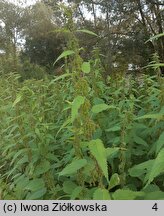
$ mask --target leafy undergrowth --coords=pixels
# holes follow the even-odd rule
[[[142,85],[132,78],[128,87],[126,85],[126,77],[115,80],[110,77],[106,85],[99,76],[96,82],[90,81],[91,71],[88,76],[82,77],[73,84],[73,80],[72,75],[58,78],[51,80],[28,80],[21,84],[18,80],[19,78],[17,74],[5,75],[1,76],[0,83],[0,117],[1,121],[0,128],[0,193],[1,199],[117,199],[164,199],[163,185],[164,169],[164,130],[163,79],[155,76],[151,77],[143,74],[143,81]],[[90,72],[94,66],[92,63]],[[85,71],[86,62],[83,66]],[[76,88],[72,87],[76,84]]]
[[[134,77],[129,78],[125,75],[109,76],[104,82],[103,75],[103,70],[97,49],[93,50],[93,56],[88,60],[83,60],[79,54],[80,50],[74,25],[68,15],[69,30],[67,30],[68,38],[67,50],[62,53],[54,63],[65,57],[64,74],[53,79],[36,80],[32,79],[20,83],[20,77],[16,74],[3,74],[0,78],[0,175],[0,199],[7,199],[81,199],[109,200],[164,199],[164,84],[164,80],[159,74],[152,76],[143,74],[139,81]],[[94,34],[83,29],[82,33]]]

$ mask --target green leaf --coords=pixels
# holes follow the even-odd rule
[[[77,198],[80,198],[80,193],[82,192],[83,188],[81,186],[77,186],[73,191],[71,195],[71,198],[69,199],[74,200]]]
[[[108,105],[104,103],[102,104],[98,104],[93,106],[91,111],[94,113],[96,113],[96,114],[111,108],[114,109],[117,107],[111,105],[111,106]]]
[[[160,136],[158,140],[156,142],[156,153],[160,153],[158,152],[163,148],[164,144],[164,131]]]
[[[71,194],[73,191],[77,186],[73,181],[68,181],[70,180],[66,181],[63,183],[63,191],[67,194]]]
[[[153,40],[157,39],[164,36],[164,32],[159,34],[158,34],[152,37],[145,42],[146,43]]]
[[[103,189],[99,188],[94,192],[93,196],[93,200],[111,200],[111,198],[108,190],[107,189]]]
[[[76,173],[76,172],[87,164],[87,160],[85,159],[77,159],[75,160],[71,163],[66,166],[59,174],[59,176],[69,176]]]
[[[114,173],[110,179],[109,185],[108,188],[109,190],[120,184],[120,179],[118,174],[116,173]]]
[[[164,200],[164,192],[160,191],[155,191],[147,193],[146,194],[144,197],[144,200]]]
[[[128,189],[118,189],[117,191],[112,194],[112,196],[114,199],[115,200],[134,200],[139,197],[143,197],[145,193],[143,192],[132,191]]]
[[[93,140],[89,142],[89,148],[91,153],[95,158],[96,159],[98,164],[107,180],[108,181],[109,181],[108,176],[108,168],[107,164],[106,149],[105,150],[103,142],[99,139],[95,139],[97,140]]]
[[[21,94],[18,94],[15,100],[12,105],[13,108],[18,102],[19,104],[20,100],[21,102],[22,96]]]
[[[145,178],[144,182],[148,182],[147,183],[145,187],[149,184],[154,180],[154,178],[163,173],[164,173],[164,147],[158,154],[156,159],[154,161],[153,159],[153,164],[149,169],[149,170],[146,175]]]
[[[37,191],[43,188],[44,188],[45,184],[43,179],[34,179],[30,181],[28,185],[27,183],[27,186],[23,189],[33,191]]]
[[[86,33],[90,35],[92,35],[97,37],[99,36],[95,33],[91,31],[84,29],[82,30],[77,30],[77,32],[81,32]]]
[[[145,68],[151,67],[155,68],[164,67],[164,63],[153,63],[155,64],[150,64],[144,67]]]
[[[35,192],[33,192],[27,195],[26,199],[29,200],[35,200],[43,197],[43,196],[46,192],[47,191],[46,188],[43,188]]]
[[[158,113],[156,114],[146,114],[146,115],[135,118],[135,120],[146,119],[150,119],[148,118],[153,119],[159,119],[163,117],[164,117],[164,113]]]
[[[112,158],[113,157],[119,152],[119,148],[117,147],[113,147],[115,148],[106,148],[106,157],[108,158]]]
[[[27,151],[27,149],[21,149],[16,153],[15,153],[13,158],[10,164],[11,165],[14,163],[17,158],[21,155],[21,156],[25,154]]]
[[[67,50],[63,52],[56,60],[53,65],[55,65],[59,60],[63,58],[71,55],[75,53],[74,52],[73,50]]]
[[[148,146],[147,142],[144,141],[146,140],[144,140],[140,137],[135,134],[134,134],[133,138],[135,142],[135,143],[140,144],[146,147],[148,147]]]
[[[28,185],[29,181],[29,180],[26,176],[22,175],[24,176],[21,176],[13,182],[16,184],[16,188],[14,189],[19,190],[24,190],[24,188]]]
[[[116,125],[110,128],[105,130],[107,132],[111,132],[120,131],[121,128],[120,125]]]
[[[147,161],[142,163],[134,166],[128,170],[128,171],[130,175],[130,176],[135,177],[139,177],[144,174],[146,174],[153,164],[153,161],[155,160],[149,160]]]
[[[73,101],[71,111],[71,122],[73,122],[76,118],[78,115],[78,111],[82,104],[84,104],[85,98],[82,96],[77,96]]]
[[[35,168],[34,174],[37,176],[38,176],[45,173],[51,168],[50,163],[48,160],[44,160],[39,163],[41,164],[38,164]]]
[[[83,62],[82,67],[81,68],[84,73],[90,73],[91,68],[90,67],[90,62]]]
[[[59,129],[56,134],[55,139],[57,137],[61,130],[65,128],[71,123],[71,119],[69,118],[67,119],[66,120],[63,124]]]
[[[70,73],[65,73],[67,74],[63,74],[54,79],[53,82],[55,82],[59,80],[63,79],[67,77],[72,76],[72,74]]]

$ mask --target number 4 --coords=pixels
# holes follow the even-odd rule
[[[152,208],[153,210],[157,211],[158,210],[157,203],[155,203]]]

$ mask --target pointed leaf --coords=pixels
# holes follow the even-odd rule
[[[130,176],[135,177],[139,177],[144,174],[146,174],[153,164],[154,160],[149,160],[147,161],[134,166],[128,170],[130,175]]]
[[[114,173],[110,179],[109,185],[108,188],[109,190],[120,184],[120,179],[118,174],[116,173]]]
[[[138,197],[140,197],[144,196],[144,192],[130,191],[132,190],[126,189],[121,189],[117,190],[116,192],[114,192],[112,196],[113,196],[114,200],[134,200]]]
[[[121,128],[120,125],[116,125],[110,128],[105,130],[107,132],[111,132],[120,131]]]
[[[43,179],[34,179],[30,181],[24,189],[27,190],[34,191],[38,191],[40,189],[44,188],[45,184]]]
[[[143,146],[148,147],[148,145],[145,140],[144,140],[140,137],[135,134],[134,134],[133,138],[134,138],[135,143],[143,145]]]
[[[152,37],[145,42],[146,43],[153,40],[160,38],[158,37],[163,37],[164,36],[164,32],[159,34],[158,34]]]
[[[37,176],[45,173],[51,168],[50,163],[48,160],[44,160],[39,163],[41,164],[38,164],[35,168],[35,172],[33,173]]]
[[[106,110],[111,108],[115,109],[117,107],[113,106],[110,106],[104,103],[102,104],[98,104],[93,106],[91,111],[94,113],[99,113]]]
[[[86,33],[97,37],[99,36],[95,33],[91,31],[84,29],[82,30],[77,30],[77,32],[81,32]]]
[[[97,140],[93,140],[89,142],[89,148],[91,153],[95,158],[96,159],[98,164],[107,180],[108,181],[109,181],[108,176],[108,168],[107,164],[106,149],[105,150],[103,142],[99,139],[95,139]]]
[[[70,73],[66,73],[64,74],[63,74],[54,79],[53,82],[55,82],[61,79],[65,79],[64,78],[72,76],[72,74]]]
[[[47,191],[46,188],[43,188],[35,192],[33,192],[28,195],[27,195],[26,199],[29,200],[35,200],[43,197],[43,196],[46,192]]]
[[[153,63],[155,64],[150,64],[144,67],[147,68],[151,67],[155,68],[164,67],[164,63]]]
[[[117,147],[113,147],[115,148],[106,148],[106,157],[110,159],[111,158],[115,156],[119,151],[119,148]]]
[[[164,192],[160,191],[155,191],[147,193],[146,194],[144,197],[144,200],[164,200]]]
[[[146,186],[145,187],[153,181],[155,177],[159,176],[160,174],[164,173],[164,147],[158,154],[156,159],[154,161],[153,159],[153,164],[149,169],[149,170],[146,175],[145,178],[145,182],[147,182]]]
[[[66,166],[59,174],[59,176],[69,176],[76,173],[76,172],[87,164],[87,160],[85,159],[77,159],[75,160],[71,163]]]
[[[67,194],[71,194],[73,191],[77,186],[73,181],[68,181],[70,180],[66,181],[63,183],[63,191]]]
[[[94,192],[93,199],[94,200],[111,200],[111,198],[108,190],[99,188]]]
[[[76,118],[78,115],[78,111],[82,104],[84,103],[85,99],[83,96],[77,96],[74,100],[72,104],[71,115],[71,122],[73,122]]]
[[[164,113],[158,113],[156,114],[146,114],[146,115],[135,118],[136,120],[143,119],[150,119],[148,118],[153,119],[159,119],[163,117],[164,117]]]
[[[71,55],[75,53],[74,52],[73,50],[67,50],[63,52],[56,60],[53,65],[55,65],[59,60],[63,58]]]
[[[79,196],[83,189],[81,186],[76,186],[78,187],[74,188],[73,193],[72,191],[71,198],[69,199],[74,200],[77,198],[80,198],[80,196]]]

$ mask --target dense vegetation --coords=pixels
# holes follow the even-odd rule
[[[139,50],[144,61],[133,62],[135,56],[128,61],[127,56],[122,55],[118,59],[114,58],[113,63],[117,63],[118,67],[109,68],[108,61],[111,56],[107,49],[103,52],[101,48],[105,46],[96,30],[98,22],[94,15],[94,27],[88,24],[89,29],[77,28],[78,21],[74,20],[73,15],[79,5],[68,7],[62,5],[60,15],[64,19],[63,26],[54,33],[42,34],[49,14],[48,9],[44,17],[44,23],[32,22],[39,26],[40,33],[37,38],[36,31],[28,26],[29,33],[26,30],[26,49],[20,52],[16,51],[16,44],[11,40],[6,41],[3,48],[4,52],[0,59],[0,156],[0,199],[94,199],[107,200],[112,199],[116,200],[121,199],[164,199],[164,79],[161,74],[163,69],[161,43],[163,36],[162,32],[145,43],[149,32],[144,29],[146,40],[135,37],[136,44],[139,39],[145,48],[149,42],[157,49],[150,64],[146,58],[147,51],[151,55],[151,49],[147,48],[146,52]],[[139,67],[148,65],[142,71],[134,70],[126,72],[128,63],[135,64]],[[60,74],[53,76],[54,69],[63,64]],[[53,58],[51,43],[58,52]],[[123,43],[124,47],[129,47],[129,36]],[[53,1],[47,1],[51,7],[55,11]],[[47,6],[41,3],[40,8],[44,11]],[[35,4],[29,12],[36,11]],[[94,42],[93,46],[84,43]],[[27,18],[26,9],[19,8],[25,12]],[[62,47],[61,42],[65,47],[63,52]],[[47,26],[49,31],[52,25]],[[0,2],[5,4],[5,0]],[[41,16],[37,16],[38,21]]]

